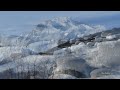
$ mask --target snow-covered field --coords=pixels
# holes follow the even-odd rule
[[[83,36],[88,36],[99,32],[103,32],[107,30],[104,26],[98,25],[88,25],[80,22],[68,17],[58,17],[60,18],[55,18],[51,20],[48,20],[40,22],[31,32],[17,36],[13,35],[9,36],[0,35],[0,78],[5,78],[26,79],[24,78],[33,79],[65,79],[74,79],[89,78],[89,79],[93,78],[97,79],[101,78],[105,79],[114,78],[112,79],[120,78],[120,71],[119,67],[120,63],[120,44],[119,33],[117,34],[111,35],[111,33],[109,33],[104,37],[102,37],[103,34],[96,36],[95,39],[97,41],[86,41],[91,37],[85,37]],[[63,44],[68,41],[72,42],[71,43],[75,41],[76,43],[66,47],[60,48],[58,46]],[[84,37],[85,42],[81,42],[76,40],[82,37]],[[50,50],[51,50],[51,48],[53,53],[51,55],[46,52]],[[103,40],[100,43],[99,40]]]

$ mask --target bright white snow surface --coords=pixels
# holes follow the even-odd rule
[[[29,49],[34,51],[37,52],[39,51],[37,50],[44,51],[50,48],[51,47],[53,47],[57,45],[59,39],[60,40],[67,39],[65,40],[73,39],[78,37],[82,37],[83,35],[87,35],[98,32],[106,30],[104,26],[96,25],[98,26],[90,26],[85,24],[81,24],[80,22],[74,20],[69,17],[59,17],[61,18],[56,18],[51,20],[47,20],[38,24],[36,28],[29,33],[24,35],[18,36],[11,36],[5,37],[1,35],[0,40],[0,45],[3,46],[26,46],[27,48],[27,45]]]
[[[88,63],[92,66],[96,67],[100,67],[104,66],[108,67],[119,66],[120,64],[120,53],[119,55],[120,51],[120,40],[116,40],[118,41],[108,41],[106,42],[96,43],[95,47],[91,49],[88,49],[88,53],[87,51],[88,55],[87,54],[88,58],[89,59],[86,59]]]
[[[106,39],[110,40],[116,38],[116,36],[114,35],[108,35],[110,36],[106,36]]]
[[[33,67],[34,63],[37,63],[37,68],[39,67],[40,69],[44,71],[43,69],[50,71],[53,70],[57,71],[57,69],[76,69],[76,71],[85,72],[86,74],[87,70],[83,70],[88,66],[86,65],[92,66],[90,67],[100,68],[104,66],[109,68],[119,66],[120,64],[120,40],[114,41],[109,41],[97,43],[96,42],[94,47],[89,47],[83,43],[79,43],[78,45],[74,45],[68,48],[64,48],[60,50],[55,51],[53,55],[38,55],[39,52],[43,52],[48,50],[58,45],[58,41],[62,39],[63,40],[67,40],[74,39],[78,37],[82,37],[83,35],[87,35],[106,30],[104,26],[96,25],[98,26],[92,26],[84,24],[82,24],[68,17],[64,17],[60,18],[56,18],[52,20],[47,20],[38,24],[36,28],[29,33],[24,35],[18,36],[7,36],[9,37],[0,36],[0,47],[1,45],[0,49],[0,65],[1,63],[0,70],[1,72],[5,70],[6,70],[5,65],[7,65],[11,62],[15,64],[14,65],[12,64],[8,67],[10,68],[17,69],[14,67],[20,67],[22,63],[23,66],[24,64],[24,71],[28,71],[28,66],[30,66],[29,69],[32,70],[35,68]],[[67,62],[68,59],[64,58],[65,59],[60,59],[64,56],[65,57],[69,56],[69,54],[73,56],[73,58],[75,57],[79,57],[85,60],[83,66],[81,60],[75,61],[73,66],[70,67],[71,63],[69,61],[69,65],[65,65],[64,62]],[[76,77],[62,74],[58,75],[58,74],[54,76],[57,78],[69,79],[70,78],[74,79]],[[59,60],[64,61],[63,64],[56,66],[56,63],[60,62],[61,61],[55,62],[57,61],[59,57]],[[108,39],[112,39],[115,37],[111,36],[107,36],[106,38]],[[23,69],[20,69],[15,72],[21,71]],[[54,72],[49,72],[50,74]],[[4,62],[2,61],[6,61],[6,63]]]

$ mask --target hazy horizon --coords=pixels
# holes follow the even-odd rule
[[[35,26],[33,26],[39,24],[40,21],[43,21],[47,19],[51,19],[55,17],[79,17],[79,20],[86,23],[91,24],[100,24],[108,27],[109,28],[115,27],[119,27],[120,20],[119,22],[120,16],[120,11],[0,11],[0,33],[3,34],[9,34],[18,35],[16,34],[20,35],[22,33],[31,31]]]

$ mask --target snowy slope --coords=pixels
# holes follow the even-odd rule
[[[98,32],[105,30],[105,27],[99,25],[97,26],[91,26],[84,24],[83,24],[79,22],[75,21],[72,19],[68,17],[63,17],[59,18],[56,18],[52,20],[48,20],[44,22],[42,22],[39,24],[37,26],[28,36],[31,37],[35,37],[39,36],[39,38],[41,38],[43,40],[49,40],[53,39],[51,40],[66,39],[72,39],[78,37],[80,37],[84,35],[87,35]]]
[[[119,79],[119,73],[120,69],[118,67],[120,63],[119,59],[120,57],[119,52],[120,54],[120,33],[119,29],[115,29],[107,31],[105,27],[99,25],[95,26],[84,24],[69,17],[58,17],[60,18],[55,18],[51,20],[47,20],[40,23],[30,32],[29,33],[18,36],[0,36],[0,66],[0,76],[3,71],[6,71],[8,67],[6,66],[10,65],[9,69],[11,69],[16,73],[20,72],[24,73],[28,75],[30,72],[32,77],[28,78],[55,78],[68,79],[73,78],[71,79],[80,78],[90,78],[95,76],[95,78],[114,78],[115,73],[117,73]],[[105,71],[112,72],[111,76],[105,77],[100,74],[102,76],[98,77],[97,77],[97,73],[98,74]],[[40,52],[44,52],[49,51],[50,53],[50,49],[54,50],[52,55],[40,55]],[[71,42],[71,46],[61,47],[63,48],[61,48],[57,46],[62,45],[67,41]],[[113,72],[109,69],[111,68],[118,69],[118,72]],[[36,72],[36,77],[33,77]],[[104,67],[108,69],[102,69],[100,68],[105,68]],[[72,42],[75,42],[74,45]]]
[[[85,24],[81,24],[80,22],[75,21],[70,18],[66,17],[61,17],[63,18],[56,18],[52,20],[49,20],[42,22],[41,23],[37,25],[37,27],[33,30],[29,34],[25,35],[25,39],[23,40],[26,40],[29,49],[36,50],[36,52],[39,52],[35,49],[41,50],[39,51],[44,51],[48,49],[50,48],[48,47],[53,47],[54,45],[54,47],[58,45],[58,41],[61,40],[67,40],[74,39],[80,37],[84,36],[82,35],[87,35],[98,32],[106,30],[105,29],[105,27],[99,25],[97,26],[90,26]],[[45,47],[45,49],[44,50],[38,49],[41,47]]]
[[[80,23],[81,22],[76,21],[69,17],[58,17],[60,18],[55,18],[51,20],[47,20],[38,24],[35,28],[34,30],[33,30],[29,33],[24,35],[24,34],[20,36],[9,36],[7,37],[1,36],[0,45],[3,46],[23,46],[27,47],[28,45],[28,48],[36,52],[38,52],[39,49],[41,52],[42,51],[44,51],[50,48],[50,47],[57,46],[58,41],[61,40],[65,40],[74,39],[78,37],[82,37],[83,35],[87,35],[98,32],[106,30],[104,26],[96,25],[98,26],[92,26]],[[42,49],[44,46],[44,50]],[[38,49],[37,51],[36,49]]]

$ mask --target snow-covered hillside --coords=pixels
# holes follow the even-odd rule
[[[62,18],[57,18],[50,20],[48,20],[44,22],[39,23],[35,29],[34,31],[33,29],[33,31],[29,33],[28,37],[34,38],[32,37],[34,37],[38,38],[42,40],[53,40],[57,41],[56,40],[58,41],[60,39],[71,39],[83,36],[83,35],[87,35],[98,32],[105,30],[105,27],[103,26],[97,25],[99,26],[91,26],[84,24],[81,23],[72,19],[73,18],[65,17],[60,17]]]
[[[120,28],[116,29],[108,30],[103,26],[98,25],[96,26],[84,24],[69,17],[58,17],[60,18],[55,18],[51,20],[47,20],[40,23],[32,30],[29,33],[20,35],[21,36],[5,36],[1,35],[0,38],[0,78],[18,78],[23,79],[27,78],[32,79],[38,78],[39,79],[45,79],[49,78],[53,79],[57,78],[58,79],[73,79],[78,78],[76,79],[87,78],[114,78],[115,75],[119,76],[120,69],[119,68],[120,60],[119,62],[120,56],[119,54],[120,52],[119,46],[120,42]],[[103,72],[105,72],[110,73],[106,76],[104,76]],[[4,76],[7,75],[9,76]]]

